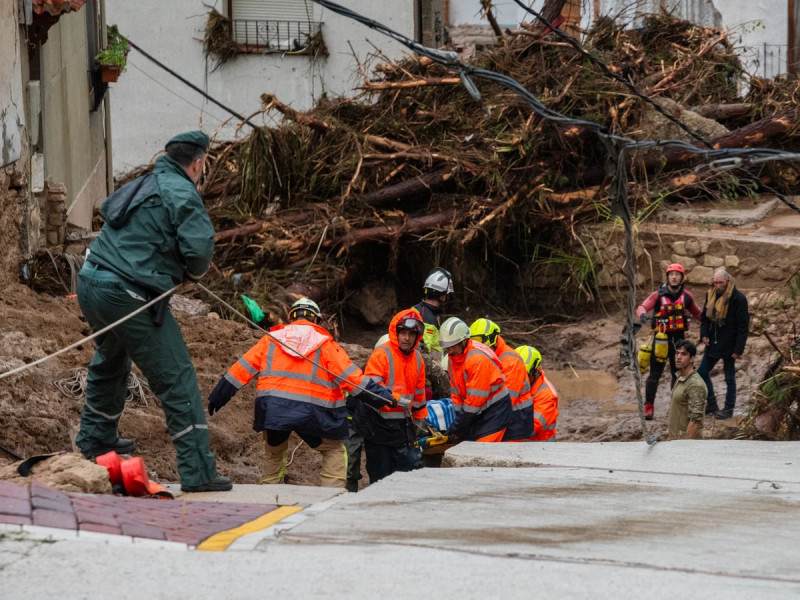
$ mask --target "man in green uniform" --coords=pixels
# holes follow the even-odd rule
[[[707,388],[702,378],[694,369],[693,362],[696,355],[696,346],[686,339],[675,342],[675,361],[677,372],[677,381],[672,391],[668,429],[669,437],[673,439],[685,438],[690,439],[695,439],[699,437],[702,429],[707,393]]]
[[[175,136],[166,144],[166,153],[157,159],[153,172],[125,185],[105,200],[102,209],[105,223],[100,234],[91,245],[87,260],[79,275],[78,298],[82,310],[93,329],[98,330],[126,316],[147,302],[179,284],[198,281],[209,267],[214,249],[214,229],[196,187],[202,172],[210,140],[204,132],[194,131]],[[96,339],[96,352],[89,366],[86,399],[76,443],[86,457],[94,457],[112,450],[122,453],[134,452],[133,440],[117,438],[118,422],[124,407],[128,377],[133,359],[148,381],[151,389],[161,402],[175,449],[182,491],[224,491],[232,488],[230,479],[217,475],[215,458],[209,447],[209,433],[195,371],[177,323],[165,302],[159,302],[148,311],[141,312]]]

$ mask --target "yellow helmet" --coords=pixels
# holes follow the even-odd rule
[[[478,341],[493,347],[497,344],[497,337],[501,330],[499,326],[491,320],[484,318],[480,318],[473,322],[470,328],[470,335],[471,339]]]
[[[515,348],[515,350],[521,357],[529,373],[540,366],[542,357],[539,351],[535,347],[525,345]]]

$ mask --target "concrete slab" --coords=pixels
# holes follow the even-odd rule
[[[341,494],[347,493],[344,489],[283,484],[273,485],[235,484],[231,491],[222,492],[185,493],[180,491],[180,483],[164,485],[178,499],[190,501],[247,503],[258,504],[279,504],[285,506],[306,506],[327,501]]]
[[[592,444],[578,443],[516,443],[496,444],[462,443],[448,450],[443,460],[444,465],[452,467],[570,467],[586,469],[619,470],[694,475],[705,477],[724,477],[800,483],[800,442],[777,442],[708,440],[675,440],[648,446],[643,442],[613,442]]]
[[[108,544],[88,538],[35,544],[12,533],[0,537],[3,599],[27,598],[48,591],[57,572],[60,598],[141,598],[141,580],[170,583],[147,587],[148,598],[205,597],[218,594],[245,599],[263,597],[266,588],[271,595],[301,598],[323,595],[355,600],[439,593],[459,600],[477,598],[528,599],[537,594],[565,598],[753,598],[792,598],[800,596],[800,581],[794,552],[800,533],[800,477],[795,475],[799,444],[784,443],[708,442],[669,442],[648,449],[643,443],[478,445],[464,444],[450,452],[455,456],[486,461],[499,459],[539,465],[513,468],[493,466],[431,469],[395,474],[357,494],[343,494],[312,506],[272,527],[270,534],[235,542],[236,550],[213,553],[177,551],[135,544]]]

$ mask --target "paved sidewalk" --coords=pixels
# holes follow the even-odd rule
[[[0,524],[22,527],[31,526],[90,533],[100,533],[182,543],[191,546],[197,546],[215,534],[237,528],[276,510],[279,506],[272,504],[258,504],[205,502],[66,493],[43,485],[33,479],[27,487],[0,481]]]

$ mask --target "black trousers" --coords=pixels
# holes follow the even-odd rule
[[[666,362],[660,362],[655,359],[654,353],[650,362],[650,371],[645,386],[645,404],[654,404],[654,402],[660,379],[666,366]],[[675,360],[675,343],[679,340],[685,339],[684,332],[672,332],[667,334],[668,340],[668,360],[670,367],[671,380],[670,389],[673,388],[677,380]],[[655,337],[651,346],[655,347]]]

